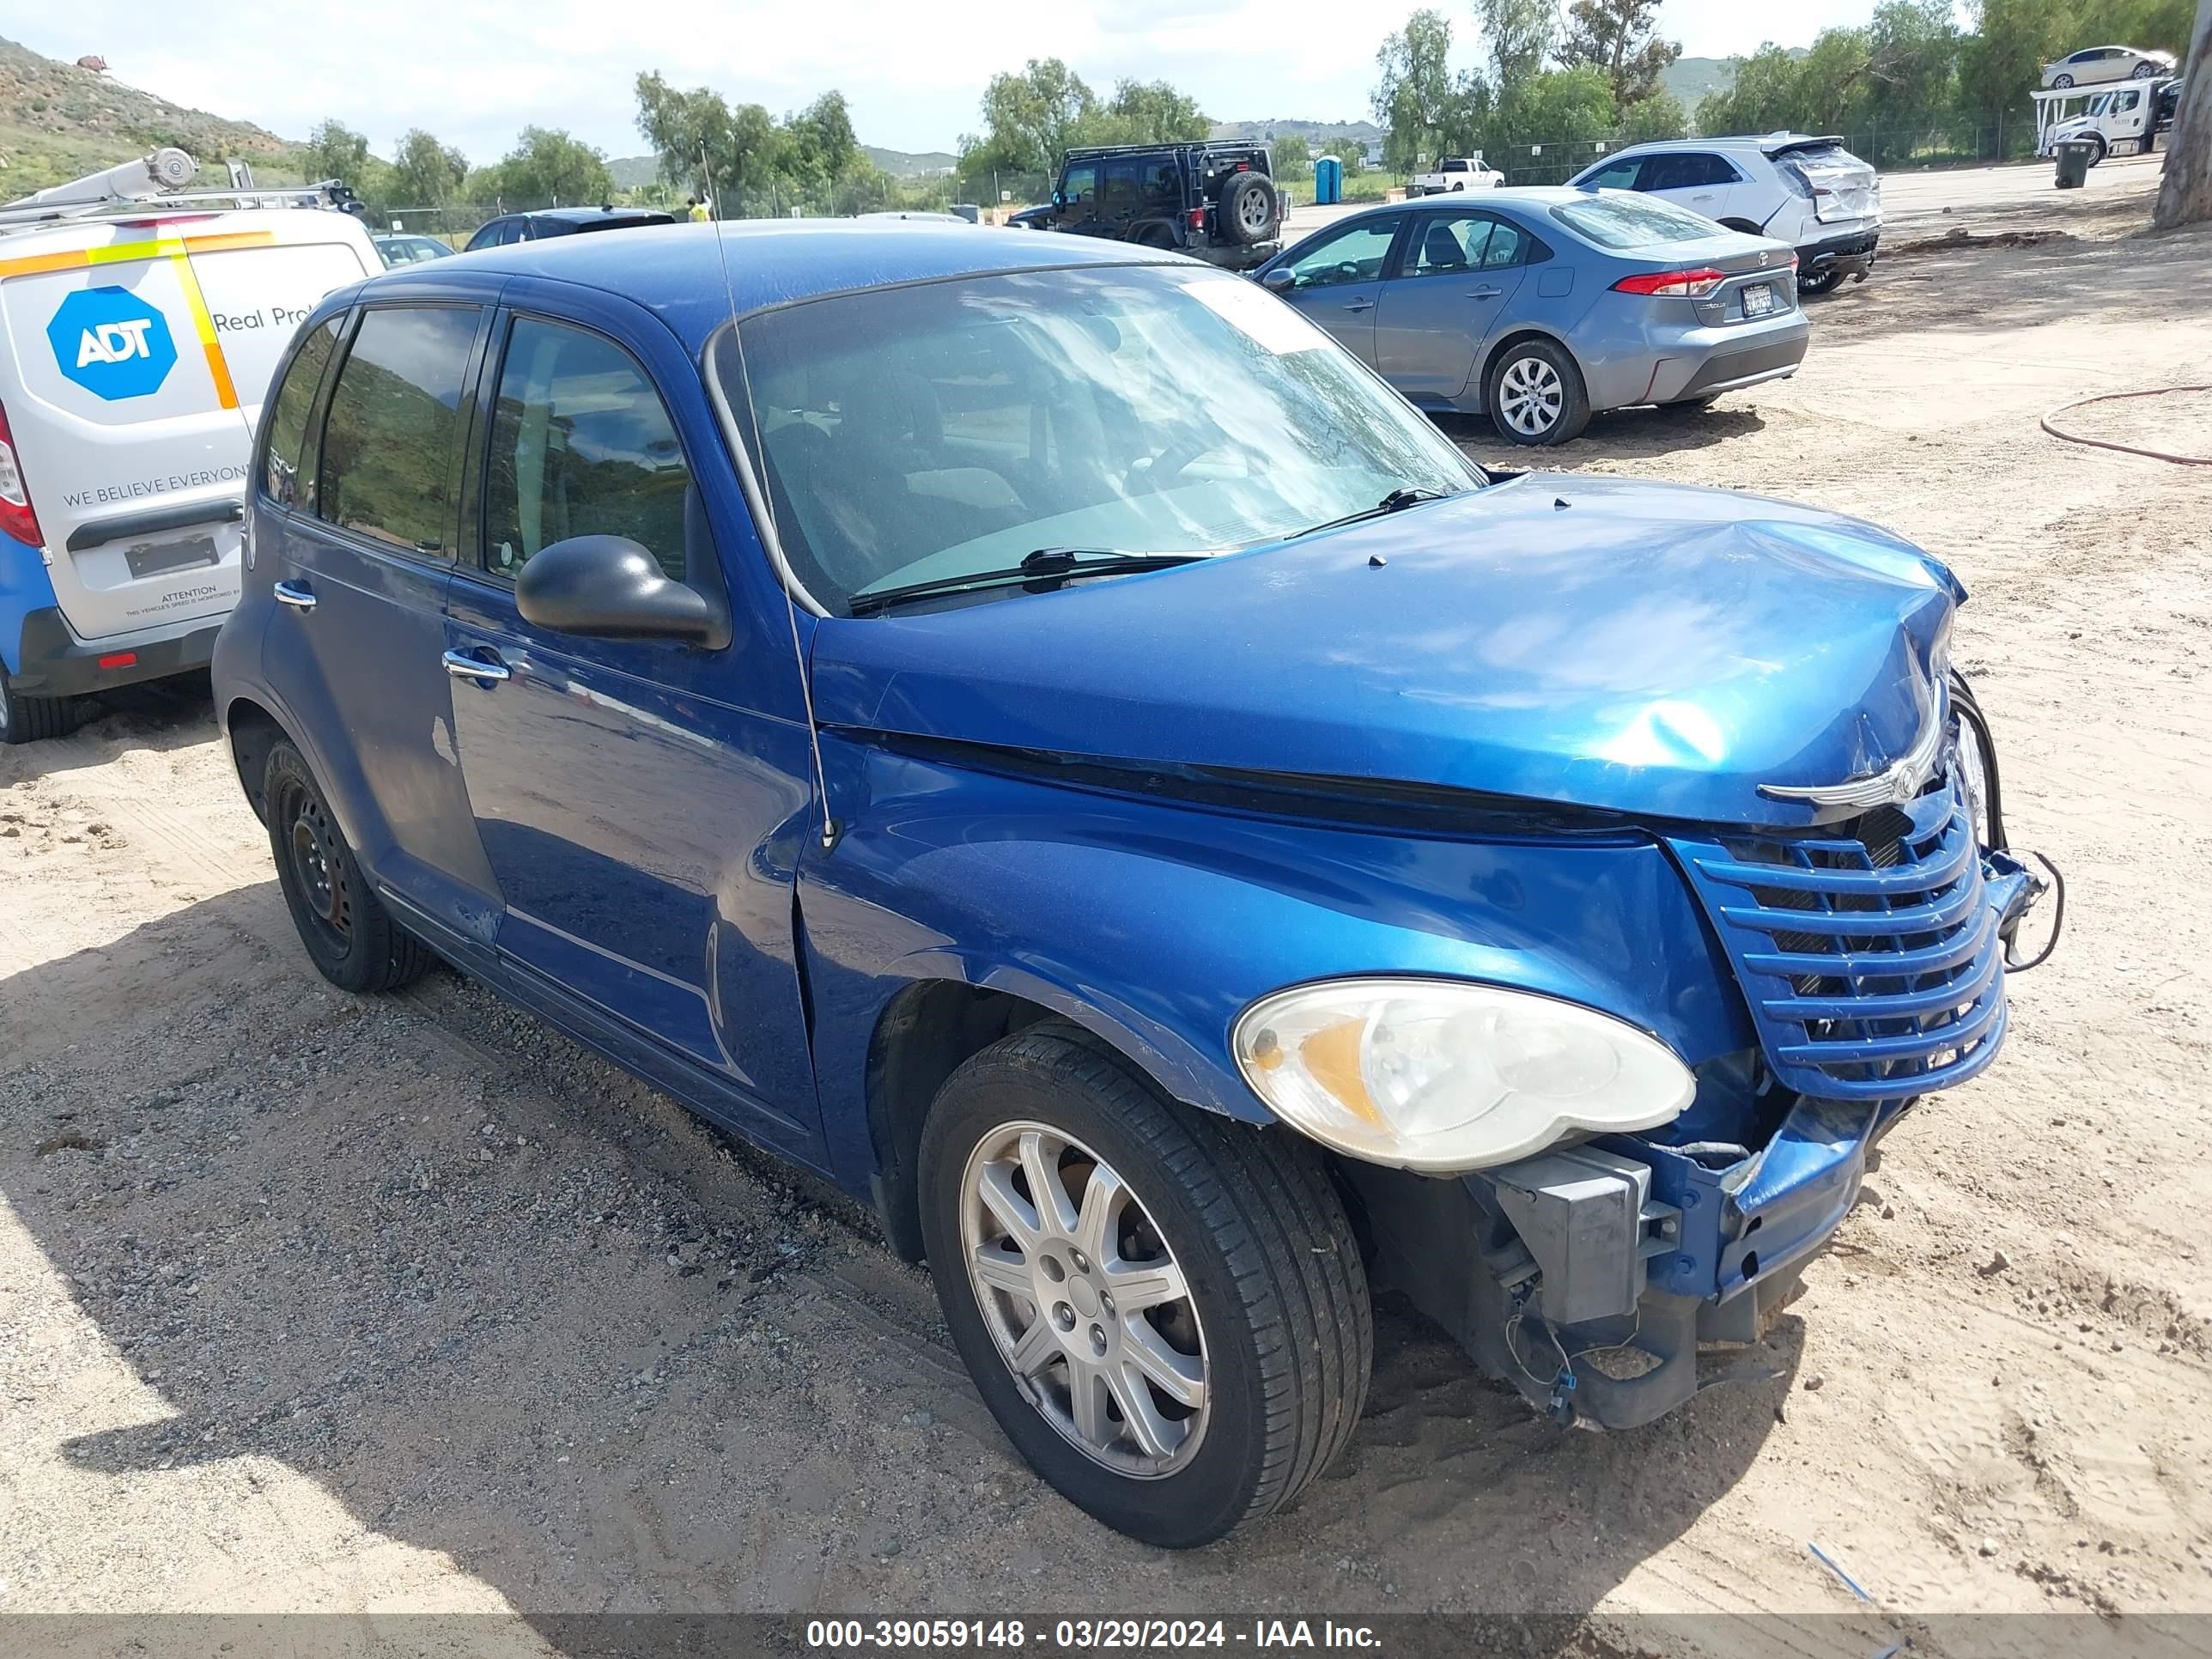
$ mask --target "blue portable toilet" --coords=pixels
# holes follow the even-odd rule
[[[1316,204],[1336,204],[1341,203],[1342,167],[1340,160],[1330,154],[1318,158],[1315,164],[1315,201]]]

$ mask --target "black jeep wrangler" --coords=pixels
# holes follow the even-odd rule
[[[1173,249],[1230,269],[1254,268],[1279,252],[1284,212],[1266,147],[1241,142],[1078,148],[1066,152],[1052,204],[1016,215],[1010,222],[1036,228],[1114,238],[1150,246]]]

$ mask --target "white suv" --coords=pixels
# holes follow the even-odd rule
[[[1760,137],[1738,137],[1653,143],[1629,147],[1594,164],[1568,181],[1573,187],[1630,190],[1652,194],[1735,229],[1787,242],[1798,254],[1800,295],[1828,293],[1848,275],[1863,281],[1874,264],[1881,221],[1879,179],[1872,167],[1844,149],[1839,137],[1777,133]]]

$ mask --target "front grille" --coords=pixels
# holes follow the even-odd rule
[[[2006,1020],[1998,915],[1984,889],[1981,860],[1964,802],[1947,781],[1902,807],[1884,806],[1843,826],[1804,833],[1676,837],[1674,842],[1739,977],[1771,1067],[1784,1085],[1814,1097],[1858,1100],[1910,1097],[1966,1080],[1994,1057]]]

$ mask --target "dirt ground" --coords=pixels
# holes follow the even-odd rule
[[[356,1000],[323,987],[293,938],[258,828],[219,749],[204,688],[136,693],[72,738],[0,753],[0,1613],[720,1610],[1547,1611],[1595,1615],[1757,1611],[1754,1647],[1865,1655],[1877,1646],[1833,1613],[2212,1612],[2212,1166],[2205,1157],[2212,1017],[2204,873],[2212,860],[2212,473],[2061,443],[2038,429],[2045,409],[2094,392],[2212,380],[2212,234],[2147,236],[2148,166],[2087,204],[2032,196],[1932,225],[1861,285],[1813,304],[1815,345],[1798,377],[1693,413],[1610,415],[1546,463],[1786,495],[1876,519],[1952,561],[1972,592],[1955,647],[1995,723],[2014,842],[2047,850],[2069,878],[2068,937],[2048,968],[2016,981],[2009,1049],[1984,1079],[1934,1101],[1893,1138],[1860,1205],[1777,1333],[1686,1408],[1643,1432],[1558,1432],[1401,1310],[1383,1310],[1372,1399],[1350,1450],[1295,1511],[1194,1555],[1153,1553],[1096,1527],[1027,1474],[988,1420],[945,1341],[926,1279],[890,1259],[864,1221],[450,974],[391,1000]],[[2212,411],[2203,399],[2082,416],[2085,429],[2212,454]],[[1526,462],[1473,421],[1456,434],[1485,459]],[[1807,1546],[1815,1542],[1874,1598],[1859,1603]]]

